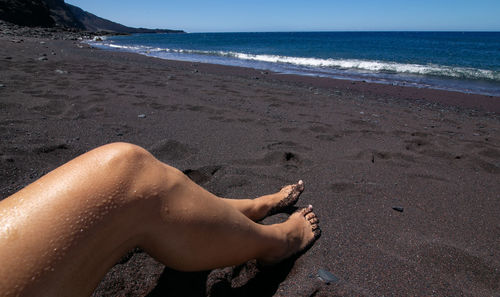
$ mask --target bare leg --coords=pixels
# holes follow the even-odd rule
[[[284,186],[279,192],[263,196],[253,199],[234,199],[222,198],[225,202],[230,204],[249,218],[254,221],[258,221],[268,216],[284,210],[289,207],[293,206],[298,200],[300,195],[304,189],[304,184],[302,179],[295,184]]]
[[[53,171],[14,195],[0,202],[0,292],[6,296],[63,296],[90,295],[106,272],[130,249],[139,246],[170,267],[181,270],[200,270],[238,264],[251,259],[258,259],[264,262],[277,262],[303,249],[314,241],[317,235],[318,221],[311,209],[304,209],[281,224],[265,226],[254,223],[234,207],[195,184],[179,171],[158,161],[143,149],[129,144],[119,143],[101,147],[77,158]]]

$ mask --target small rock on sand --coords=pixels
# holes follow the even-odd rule
[[[136,117],[141,118],[146,118],[146,115],[144,114],[140,114]]]
[[[327,284],[334,282],[338,282],[339,280],[335,275],[328,271],[323,269],[319,269],[318,272],[318,276],[321,280]]]
[[[392,209],[399,212],[403,212],[404,210],[404,208],[400,206],[393,206]]]

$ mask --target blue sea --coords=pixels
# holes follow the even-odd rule
[[[134,52],[150,56],[167,59],[247,67],[283,73],[390,84],[449,90],[495,96],[500,96],[500,32],[274,32],[272,33],[199,33],[177,34],[142,34],[108,37],[102,42],[90,42],[96,47],[114,50]]]

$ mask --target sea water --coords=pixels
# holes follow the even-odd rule
[[[260,33],[199,33],[177,34],[140,34],[108,37],[103,42],[91,42],[94,46],[107,49],[126,51],[167,59],[247,67],[284,73],[400,85],[449,90],[470,93],[500,96],[500,32],[280,32]]]

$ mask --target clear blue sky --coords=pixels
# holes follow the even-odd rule
[[[500,31],[500,0],[330,0],[254,0],[250,1],[228,0],[142,0],[65,0],[67,2],[99,16],[129,26],[138,27],[180,29],[190,32],[234,32],[257,31],[364,31],[381,30],[385,31],[418,30],[450,30],[469,31],[473,30]]]

